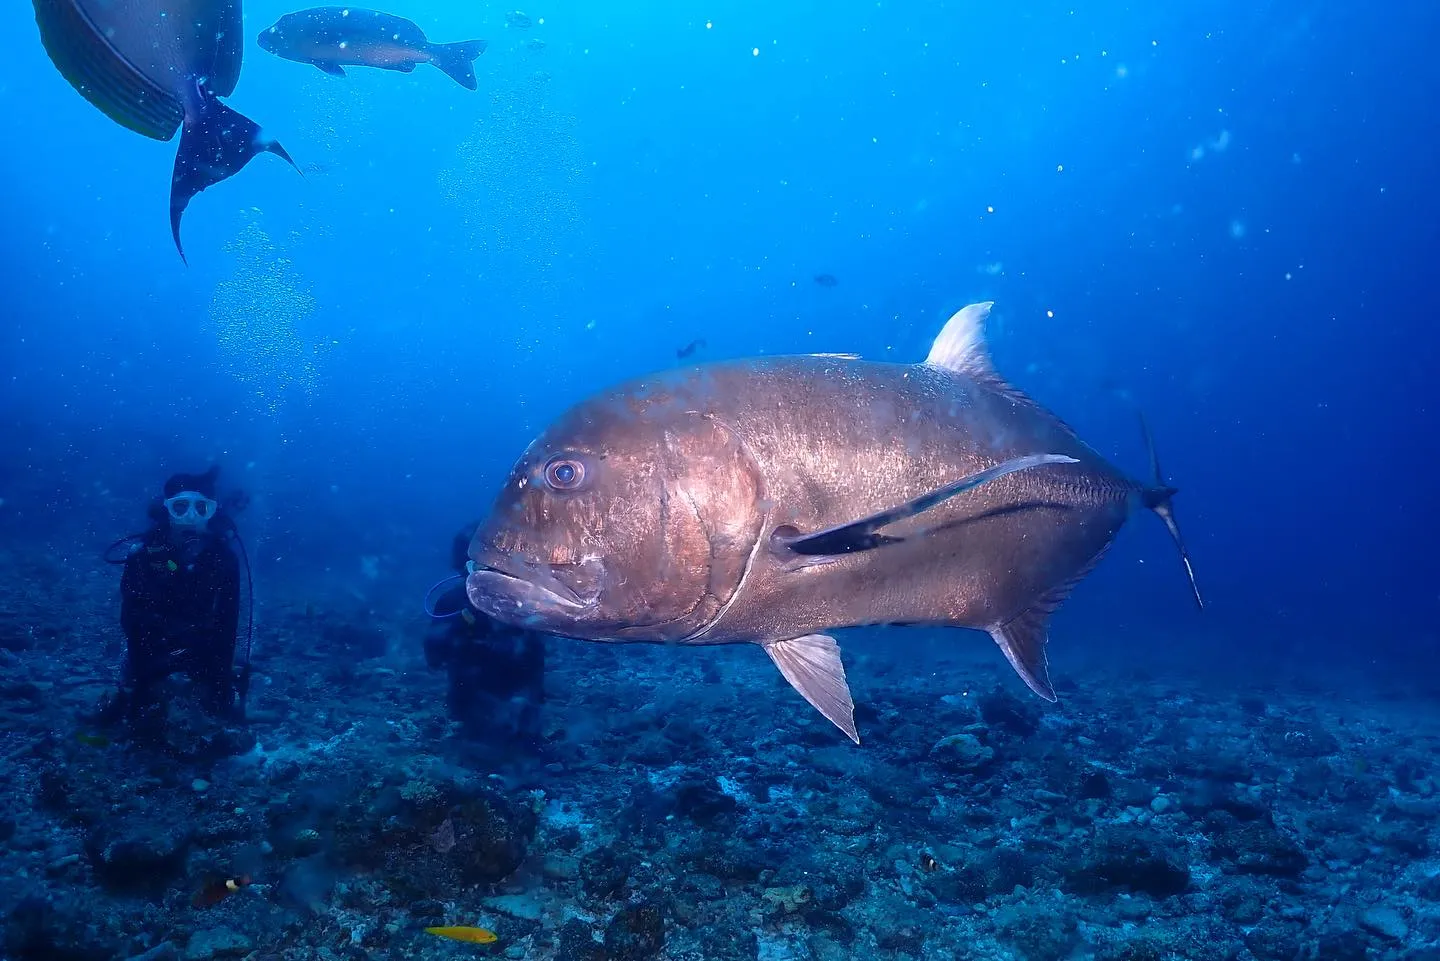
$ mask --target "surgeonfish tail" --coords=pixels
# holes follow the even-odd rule
[[[1159,516],[1166,526],[1177,548],[1191,588],[1198,607],[1203,610],[1204,603],[1196,582],[1193,565],[1175,517],[1172,500],[1178,490],[1166,482],[1156,454],[1153,437],[1142,413],[1140,421],[1151,463],[1153,485],[1142,489],[1141,496],[1143,505]]]
[[[174,241],[183,262],[185,258],[180,238],[180,225],[183,214],[192,198],[205,189],[237,173],[256,155],[263,152],[276,154],[294,167],[294,161],[278,142],[265,136],[258,125],[216,99],[202,84],[198,86],[200,107],[197,115],[185,117],[173,172],[170,202],[170,219]]]
[[[483,40],[430,45],[431,60],[435,65],[463,87],[470,90],[476,90],[478,86],[472,64],[486,49],[488,42]]]

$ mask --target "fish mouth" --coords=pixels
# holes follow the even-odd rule
[[[522,627],[540,623],[567,622],[581,616],[595,606],[596,599],[584,599],[545,568],[508,558],[488,558],[484,560],[472,560],[466,582],[466,594],[475,608],[501,621]]]

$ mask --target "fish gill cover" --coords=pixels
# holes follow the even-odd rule
[[[1440,803],[1433,477],[1433,252],[1440,244],[1440,189],[1433,176],[1440,12],[1423,5],[825,4],[563,2],[525,8],[406,0],[376,11],[252,1],[42,0],[0,9],[5,304],[0,332],[0,958],[416,958],[719,959],[1431,959],[1440,949]],[[183,264],[165,216],[180,153],[185,212]],[[1174,506],[1205,607],[1197,604],[1161,514]],[[262,36],[292,14],[307,28],[282,45]],[[274,142],[295,162],[245,160]]]

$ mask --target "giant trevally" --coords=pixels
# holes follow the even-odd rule
[[[181,128],[181,137],[172,175],[170,217],[174,242],[183,259],[179,222],[194,195],[238,172],[258,153],[269,151],[294,164],[278,142],[265,136],[256,124],[217,100],[234,92],[242,65],[242,13],[240,0],[33,0],[42,42],[53,63],[77,91],[117,123],[153,139],[167,141]]]
[[[320,7],[287,14],[259,35],[258,43],[262,49],[288,60],[312,64],[327,73],[343,77],[343,66],[356,64],[410,73],[419,63],[432,63],[468,90],[478,89],[471,63],[486,50],[487,40],[478,40],[448,43],[431,43],[418,25],[408,20],[382,12],[354,7]]]
[[[1049,616],[1102,555],[1136,504],[1164,518],[1196,587],[1171,508],[1172,486],[1134,482],[1104,460],[1056,416],[1005,382],[992,367],[982,334],[991,303],[969,305],[950,318],[922,364],[874,363],[846,355],[806,355],[721,362],[661,373],[609,389],[571,408],[526,449],[471,543],[467,593],[474,607],[502,621],[594,641],[761,645],[792,686],[858,744],[852,701],[833,629],[876,624],[947,625],[986,630],[1031,690],[1054,702],[1045,651]]]

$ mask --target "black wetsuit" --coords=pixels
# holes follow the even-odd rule
[[[544,700],[545,641],[541,634],[503,625],[467,607],[462,613],[437,626],[425,640],[426,663],[432,668],[447,668],[449,680],[447,705],[451,718],[461,723],[465,736],[525,753],[538,753],[541,743],[540,708]]]
[[[162,527],[148,533],[144,543],[126,559],[122,579],[121,625],[127,639],[123,685],[132,717],[155,703],[155,686],[173,673],[184,672],[200,687],[205,708],[222,714],[234,706],[235,680],[232,666],[237,638],[240,600],[240,570],[237,556],[222,537],[207,532],[177,545]]]

